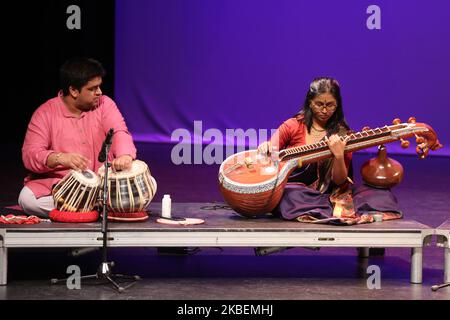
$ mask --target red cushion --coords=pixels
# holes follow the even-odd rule
[[[147,213],[145,212],[121,213],[123,212],[108,212],[108,221],[119,222],[138,222],[147,220],[149,217]]]
[[[56,209],[55,209],[50,212],[49,216],[51,220],[56,222],[73,223],[80,223],[95,222],[99,219],[99,215],[98,211],[82,212],[74,212],[60,211]]]

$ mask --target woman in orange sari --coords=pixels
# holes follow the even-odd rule
[[[352,198],[352,195],[366,194],[368,186],[352,187],[352,154],[344,152],[350,130],[344,116],[340,86],[336,80],[328,77],[321,77],[313,80],[307,93],[302,110],[293,117],[284,122],[269,141],[262,144],[258,148],[261,153],[268,153],[274,149],[280,150],[325,141],[333,154],[332,158],[308,164],[297,169],[289,177],[282,199],[274,212],[286,219],[290,220],[294,219],[305,222],[329,222],[350,224],[373,221],[373,214],[382,211],[387,211],[386,219],[390,217],[390,213],[394,213],[393,219],[401,216],[395,197],[389,190],[372,190],[378,195],[369,197],[373,200],[368,206],[364,199]],[[365,212],[358,212],[359,207],[355,207],[354,199],[363,205]]]

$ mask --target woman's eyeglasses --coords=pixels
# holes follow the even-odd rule
[[[328,110],[326,111],[331,111],[335,110],[337,106],[334,102],[330,102],[326,103],[319,101],[312,101],[312,107],[316,108],[315,109],[320,111],[324,109],[322,108],[326,108]]]

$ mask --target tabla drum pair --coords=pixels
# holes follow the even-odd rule
[[[157,189],[157,185],[155,179],[151,176],[149,168],[143,161],[135,160],[130,170],[119,171],[115,172],[110,168],[108,172],[108,197],[107,201],[108,209],[108,219],[114,221],[140,221],[145,220],[149,217],[145,210],[153,198]],[[104,166],[99,170],[98,175],[89,170],[79,172],[73,170],[58,183],[52,191],[57,211],[67,213],[77,213],[69,216],[75,217],[72,222],[78,222],[81,218],[84,223],[83,214],[87,219],[98,220],[98,212],[93,210],[98,204],[98,199],[99,193],[103,192],[104,170]],[[94,211],[97,215],[96,219],[88,218]]]

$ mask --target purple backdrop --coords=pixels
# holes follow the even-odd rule
[[[179,127],[193,131],[195,119],[203,121],[203,129],[216,128],[222,131],[235,128],[275,128],[298,110],[303,101],[310,82],[316,76],[328,75],[336,78],[341,84],[346,117],[352,128],[358,130],[367,125],[373,127],[388,124],[397,116],[405,121],[412,115],[434,127],[444,145],[449,145],[450,93],[450,2],[445,0],[424,1],[357,0],[338,1],[262,0],[116,0],[116,98],[136,141],[169,142],[173,131]],[[370,15],[366,11],[371,3],[381,7],[381,30],[369,30],[365,22]],[[446,148],[434,154],[450,155],[450,149]],[[388,148],[393,152],[401,150],[391,143]]]

